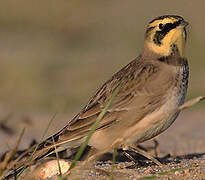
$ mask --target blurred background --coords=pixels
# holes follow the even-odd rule
[[[188,39],[186,51],[190,66],[190,81],[187,99],[201,95],[205,95],[205,62],[204,57],[205,33],[205,13],[204,8],[205,4],[205,0],[192,1],[180,0],[172,0],[168,1],[160,0],[150,3],[150,1],[122,0],[97,1],[91,0],[57,0],[20,0],[16,1],[10,0],[0,1],[0,119],[0,132],[1,152],[11,147],[14,142],[16,137],[24,126],[27,128],[21,147],[26,148],[33,138],[39,140],[49,121],[55,112],[59,111],[50,128],[49,135],[62,127],[83,107],[90,97],[113,73],[117,71],[140,53],[144,37],[145,28],[148,22],[157,16],[168,14],[174,14],[183,16],[190,24],[188,28]],[[203,119],[205,103],[201,104],[185,112],[189,113],[194,112]],[[190,117],[190,114],[185,114],[185,117]]]

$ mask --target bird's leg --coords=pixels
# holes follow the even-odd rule
[[[148,151],[153,151],[155,156],[155,157],[159,157],[158,156],[160,153],[159,144],[157,140],[155,139],[153,139],[153,141],[154,145],[152,146],[147,146],[145,147],[141,145],[137,145],[138,148],[142,150],[148,152],[146,151],[150,152]]]
[[[138,162],[128,153],[124,150],[123,151],[123,155],[125,155],[125,156],[136,164],[138,164]]]
[[[132,164],[127,166],[126,167],[126,168],[135,167],[139,165],[140,166],[142,166],[141,162],[138,161],[134,158],[127,152],[124,150],[123,150],[122,154],[125,156],[130,160],[131,160]]]
[[[123,145],[122,148],[123,150],[127,150],[134,151],[134,152],[139,154],[149,159],[155,163],[156,164],[160,166],[162,165],[159,161],[150,155],[149,153],[142,150],[137,147],[136,147],[133,145]]]
[[[158,141],[155,139],[153,140],[154,144],[154,152],[156,157],[158,157],[159,153],[160,155],[160,150]]]

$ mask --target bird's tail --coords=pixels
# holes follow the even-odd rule
[[[80,138],[78,139],[72,139],[68,137],[66,141],[65,138],[62,142],[59,138],[62,134],[66,128],[63,128],[63,129],[54,135],[48,138],[39,144],[36,144],[26,150],[22,152],[21,153],[16,159],[12,160],[14,162],[15,166],[15,168],[10,169],[8,174],[3,178],[6,179],[10,179],[10,178],[15,176],[21,172],[24,169],[33,164],[35,164],[36,161],[41,160],[46,157],[56,152],[60,152],[66,149],[70,149],[73,148],[73,145],[78,146],[82,143],[81,142]],[[67,157],[69,156],[68,154]]]

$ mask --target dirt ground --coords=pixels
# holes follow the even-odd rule
[[[137,165],[130,161],[122,155],[118,156],[114,172],[115,179],[138,179],[146,177],[152,179],[199,179],[205,179],[205,137],[204,128],[205,112],[202,107],[201,109],[191,108],[193,109],[182,112],[175,122],[166,132],[155,138],[158,143],[157,151],[152,151],[153,155],[157,156],[164,166],[160,167],[152,164],[147,160],[135,154],[132,156],[141,163]],[[16,124],[19,124],[18,129],[12,129],[9,119],[6,126],[12,133],[10,134],[6,131],[0,131],[0,137],[4,137],[0,142],[1,147],[1,152],[5,151],[8,147],[4,144],[11,144],[15,142],[18,134],[22,128],[19,127],[23,124],[27,126],[27,130],[22,141],[20,148],[26,148],[30,144],[32,140],[40,138],[47,125],[47,124],[51,117],[44,115],[40,115],[36,116],[32,115],[33,119],[27,117],[16,119]],[[102,161],[99,161],[88,166],[79,168],[71,173],[68,179],[106,179],[110,177],[110,173],[112,166],[112,155],[109,156]],[[60,127],[60,124],[66,123],[67,115],[59,115],[54,121],[49,133],[50,134]],[[152,140],[142,144],[146,148],[154,146],[155,142]],[[35,119],[39,119],[40,117],[42,120],[41,128],[35,123]]]

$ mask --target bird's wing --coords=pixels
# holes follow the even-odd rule
[[[117,121],[121,114],[134,108],[136,112],[140,112],[136,117],[136,122],[149,113],[153,112],[165,102],[165,98],[162,98],[171,85],[170,82],[174,82],[169,78],[174,78],[166,74],[162,77],[160,73],[160,67],[154,63],[150,62],[151,63],[145,62],[139,58],[134,60],[118,72],[100,88],[90,100],[88,103],[76,117],[70,121],[68,125],[64,129],[60,135],[58,141],[60,143],[63,141],[71,141],[85,136],[89,132],[96,120],[96,119],[107,103],[111,97],[114,91],[119,85],[122,81],[122,84],[118,93],[114,99],[108,110],[102,119],[99,123],[97,130],[101,130],[101,129],[106,127]]]

